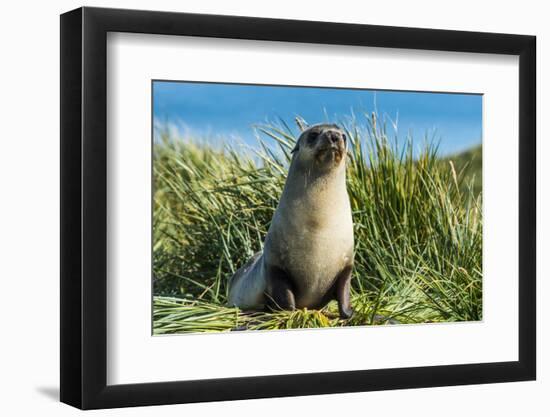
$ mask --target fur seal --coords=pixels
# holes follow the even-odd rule
[[[291,310],[298,308],[321,308],[333,299],[338,300],[340,318],[350,318],[353,312],[350,302],[350,285],[354,254],[354,241],[351,208],[346,187],[346,163],[347,141],[346,134],[335,124],[319,124],[308,128],[302,132],[292,152],[292,157],[285,185],[266,237],[263,250],[257,253],[231,277],[228,295],[228,304],[243,309],[260,309],[265,308]]]

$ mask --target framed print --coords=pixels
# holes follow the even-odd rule
[[[533,380],[536,374],[535,259],[535,38],[530,36],[241,17],[91,8],[82,8],[61,15],[61,401],[85,409]]]

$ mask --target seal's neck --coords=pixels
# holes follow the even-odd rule
[[[349,200],[346,188],[346,174],[345,163],[341,163],[340,165],[329,170],[320,170],[313,168],[303,167],[296,164],[291,164],[281,200],[285,201],[291,206],[296,202],[302,205],[302,209],[321,214],[326,212],[331,209],[337,209],[343,204],[349,204]]]

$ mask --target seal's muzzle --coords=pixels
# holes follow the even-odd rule
[[[346,151],[346,138],[344,133],[339,130],[333,129],[323,132],[319,137],[316,149],[316,156],[319,162],[334,162],[339,163],[342,159]]]

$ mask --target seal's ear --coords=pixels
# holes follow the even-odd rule
[[[299,150],[299,141],[297,141],[294,147],[291,151],[291,154],[293,154]]]

